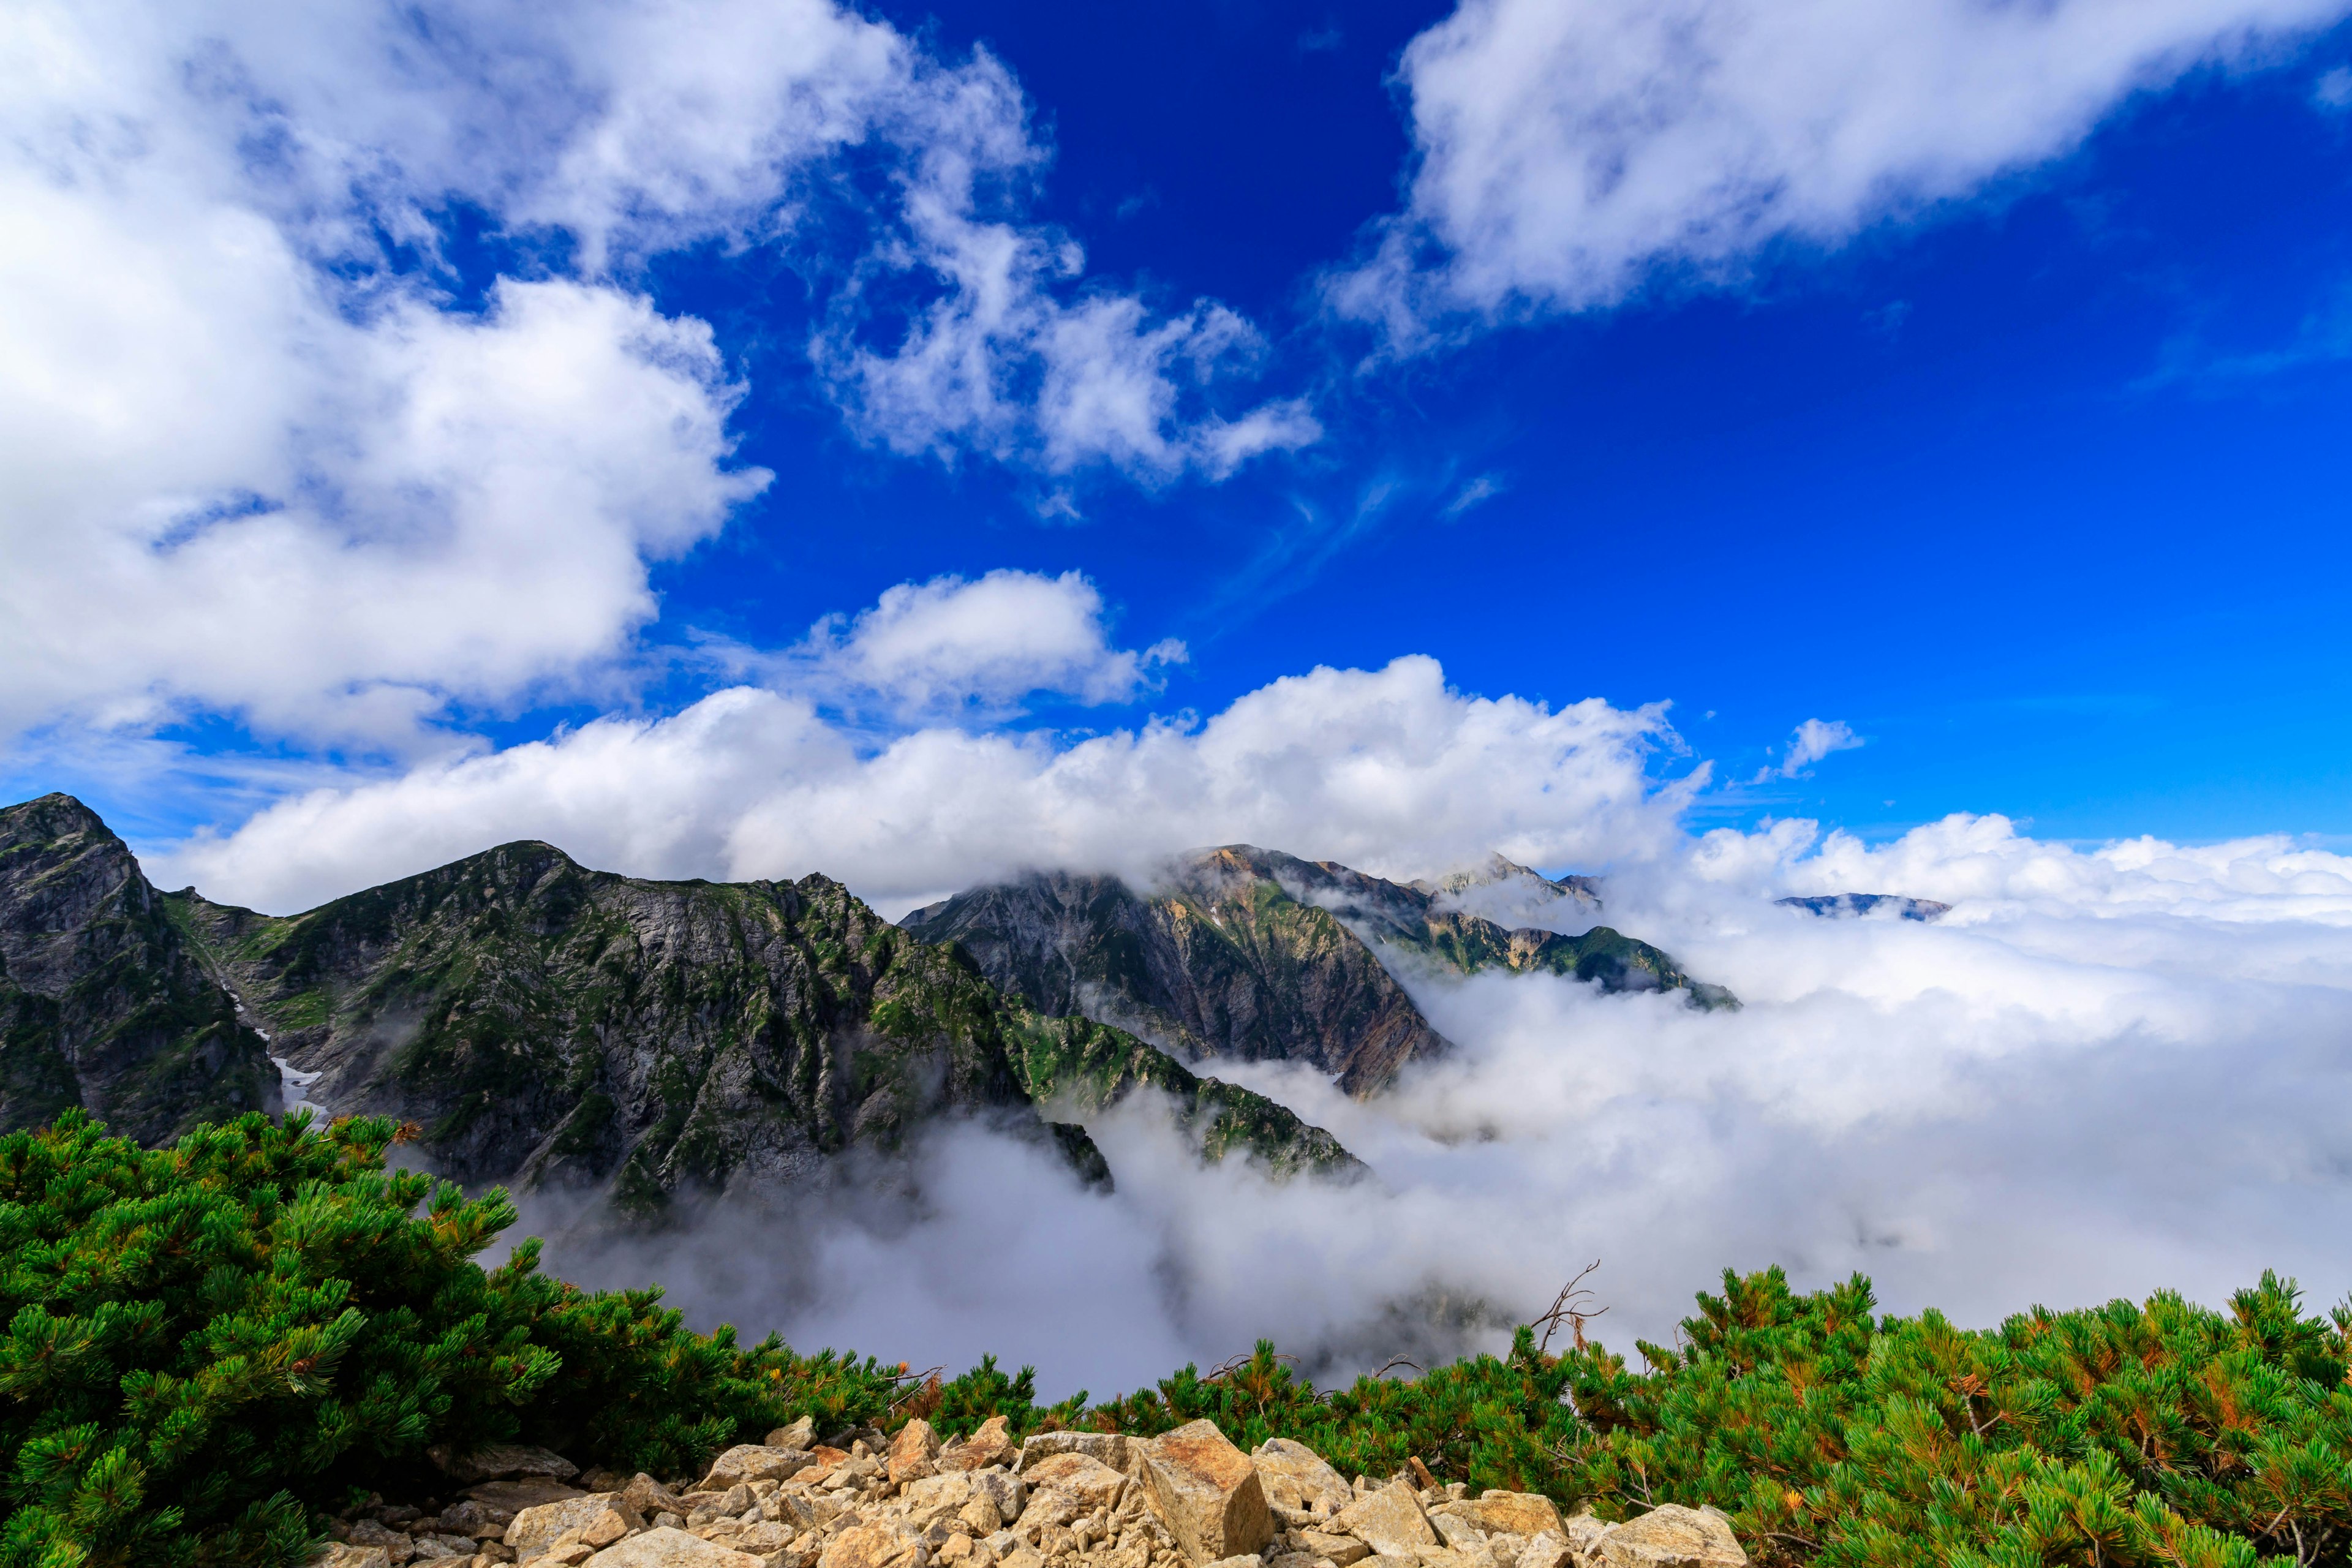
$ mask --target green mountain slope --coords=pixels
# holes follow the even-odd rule
[[[1083,1170],[1103,1163],[1078,1129],[1049,1129],[1037,1107],[1102,1046],[1086,1021],[1040,1019],[998,993],[961,955],[911,940],[829,879],[735,884],[650,881],[586,869],[547,844],[521,841],[283,919],[174,895],[224,975],[295,1065],[323,1075],[309,1095],[332,1108],[413,1120],[435,1165],[460,1177],[604,1187],[626,1205],[656,1206],[680,1190],[805,1181],[849,1148],[897,1151],[917,1126],[940,1116],[981,1116],[1041,1139],[1051,1131]],[[1332,1140],[1276,1106],[1232,1106],[1171,1061],[1075,1104],[1089,1111],[1148,1081],[1170,1090],[1213,1154],[1240,1149],[1280,1170],[1353,1164]]]
[[[0,810],[0,1131],[44,1123],[71,1106],[86,1109],[117,1131],[149,1143],[163,1142],[199,1122],[278,1105],[279,1081],[261,1037],[238,1020],[234,999],[210,977],[172,904],[150,886],[128,848],[93,813],[68,795],[52,795]]]
[[[1425,963],[1465,974],[1494,968],[1566,974],[1612,990],[1683,989],[1697,1005],[1736,1005],[1726,991],[1695,982],[1664,952],[1602,926],[1573,937],[1538,929],[1510,929],[1454,905],[1465,881],[1410,886],[1251,846],[1230,846],[1180,857],[1146,892],[1110,876],[1047,871],[976,889],[907,916],[901,923],[929,942],[961,945],[992,981],[1050,1016],[1086,1016],[1127,1030],[1187,1059],[1294,1060],[1318,1067],[1358,1099],[1378,1092],[1406,1061],[1448,1048],[1383,962]],[[1504,861],[1509,871],[1585,903],[1596,902],[1588,883],[1549,883]]]

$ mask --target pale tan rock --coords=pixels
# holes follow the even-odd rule
[[[929,1568],[929,1552],[919,1538],[893,1521],[879,1521],[845,1529],[827,1544],[819,1562],[819,1568]]]
[[[385,1549],[377,1545],[362,1545],[346,1542],[331,1542],[310,1560],[309,1568],[392,1568],[391,1560]]]
[[[1349,1568],[1370,1554],[1370,1548],[1364,1542],[1351,1536],[1338,1535],[1318,1531],[1301,1531],[1297,1536],[1304,1549],[1332,1563],[1335,1568]]]
[[[733,1486],[757,1480],[782,1480],[793,1477],[814,1462],[810,1455],[799,1451],[760,1445],[740,1445],[727,1450],[712,1462],[708,1473],[694,1489],[724,1492]]]
[[[540,1554],[522,1559],[528,1568],[576,1568],[596,1554],[595,1549],[575,1540],[560,1540]]]
[[[893,1482],[900,1483],[936,1475],[940,1443],[933,1428],[920,1416],[907,1421],[892,1437],[887,1456],[887,1474]]]
[[[974,1536],[987,1536],[1001,1529],[1005,1522],[995,1502],[985,1494],[974,1494],[957,1510],[956,1518],[970,1529]]]
[[[1018,1469],[1025,1477],[1031,1466],[1049,1458],[1070,1453],[1084,1454],[1124,1473],[1132,1469],[1131,1449],[1140,1448],[1123,1434],[1094,1432],[1062,1431],[1033,1435],[1022,1444]]]
[[[1726,1520],[1713,1513],[1669,1504],[1610,1528],[1600,1540],[1599,1559],[1612,1568],[1746,1568],[1748,1560]]]
[[[1262,1568],[1263,1560],[1260,1554],[1253,1552],[1226,1557],[1210,1564],[1208,1568]]]
[[[585,1562],[593,1568],[764,1568],[761,1558],[707,1542],[677,1529],[656,1528],[631,1537],[595,1553]]]
[[[1213,1563],[1231,1556],[1253,1554],[1271,1542],[1273,1525],[1258,1474],[1249,1457],[1234,1446],[1213,1422],[1203,1419],[1184,1425],[1144,1445],[1140,1463],[1154,1506],[1185,1557],[1194,1564]]]
[[[971,1470],[1009,1462],[1016,1453],[1011,1440],[1007,1417],[999,1415],[991,1417],[968,1436],[943,1448],[937,1458],[940,1470]]]
[[[1346,1480],[1309,1447],[1290,1438],[1273,1438],[1259,1446],[1251,1456],[1270,1506],[1326,1514],[1339,1510],[1353,1500]]]
[[[502,1538],[524,1561],[549,1548],[563,1536],[599,1547],[643,1527],[643,1520],[621,1493],[593,1493],[574,1499],[535,1506],[518,1512]],[[590,1541],[592,1531],[601,1539]]]
[[[1429,1510],[1433,1524],[1442,1515],[1465,1520],[1485,1534],[1507,1534],[1529,1539],[1542,1532],[1563,1534],[1563,1522],[1555,1504],[1543,1495],[1490,1489],[1475,1500],[1464,1499],[1447,1502]]]
[[[1578,1521],[1570,1521],[1567,1533],[1542,1531],[1528,1540],[1517,1555],[1515,1568],[1581,1568],[1604,1528],[1590,1515],[1580,1515]],[[1593,1526],[1580,1537],[1574,1530],[1580,1521]]]
[[[1359,1497],[1333,1518],[1333,1531],[1352,1534],[1381,1555],[1412,1559],[1417,1547],[1440,1545],[1440,1539],[1430,1524],[1413,1488],[1400,1479]]]
[[[1116,1506],[1128,1486],[1128,1478],[1118,1469],[1085,1453],[1072,1452],[1047,1457],[1025,1468],[1022,1479],[1034,1491],[1049,1487],[1064,1490],[1079,1500],[1087,1512],[1100,1507]]]
[[[806,1452],[814,1447],[814,1431],[813,1418],[803,1415],[786,1426],[772,1430],[763,1440],[766,1446]]]

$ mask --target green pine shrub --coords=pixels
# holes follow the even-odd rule
[[[1384,1477],[1416,1460],[1441,1480],[1531,1491],[1620,1519],[1667,1501],[1721,1508],[1763,1568],[2237,1568],[2352,1562],[2352,1310],[2306,1317],[2292,1285],[2269,1276],[2215,1312],[2169,1294],[2067,1313],[2035,1308],[1989,1331],[1878,1314],[1866,1280],[1798,1295],[1778,1269],[1723,1280],[1670,1348],[1638,1343],[1639,1369],[1595,1343],[1552,1354],[1523,1328],[1508,1352],[1318,1392],[1267,1344],[1208,1374],[1188,1366],[1154,1387],[1101,1404],[1037,1405],[1033,1368],[1008,1375],[991,1359],[951,1381],[830,1352],[813,1356],[689,1331],[653,1289],[593,1295],[539,1273],[536,1241],[488,1271],[473,1260],[515,1216],[502,1193],[471,1200],[423,1174],[384,1169],[390,1123],[352,1119],[308,1134],[253,1114],[152,1152],[108,1136],[77,1111],[46,1131],[0,1137],[0,1466],[5,1466],[0,1568],[294,1564],[320,1537],[323,1513],[370,1489],[408,1496],[439,1489],[426,1450],[530,1441],[589,1463],[676,1477],[804,1414],[826,1435],[926,1416],[949,1437],[1004,1415],[1015,1436],[1071,1426],[1150,1435],[1205,1415],[1246,1447],[1276,1435],[1303,1440],[1346,1473]]]
[[[650,1289],[593,1295],[539,1273],[535,1241],[490,1271],[473,1261],[516,1216],[503,1192],[473,1200],[422,1173],[383,1168],[394,1127],[379,1119],[343,1120],[316,1133],[254,1113],[149,1152],[73,1112],[47,1129],[0,1136],[0,1445],[8,1491],[0,1549],[4,1568],[99,1568],[117,1564],[260,1568],[299,1563],[320,1537],[320,1513],[363,1491],[435,1490],[426,1451],[514,1441],[542,1444],[586,1463],[677,1476],[803,1413],[835,1427],[881,1419],[899,1387],[894,1370],[836,1356],[794,1357],[773,1339],[744,1350],[729,1330],[698,1336]]]

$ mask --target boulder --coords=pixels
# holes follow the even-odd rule
[[[794,1450],[806,1451],[814,1447],[814,1429],[812,1418],[804,1415],[786,1426],[771,1431],[763,1441],[766,1446]]]
[[[1308,1530],[1297,1531],[1297,1538],[1305,1550],[1333,1563],[1336,1568],[1348,1568],[1370,1554],[1370,1547],[1354,1537]]]
[[[781,1480],[791,1478],[812,1464],[812,1456],[804,1452],[757,1445],[742,1445],[729,1448],[713,1461],[708,1473],[693,1490],[725,1492],[731,1487],[757,1480]]]
[[[846,1529],[826,1544],[817,1568],[929,1568],[929,1553],[920,1538],[894,1521],[884,1521]]]
[[[384,1548],[378,1546],[364,1546],[341,1542],[331,1542],[310,1561],[309,1568],[392,1568],[391,1560]]]
[[[1290,1439],[1274,1437],[1253,1451],[1252,1458],[1269,1505],[1304,1511],[1328,1514],[1347,1506],[1352,1500],[1351,1489],[1339,1474],[1305,1445]]]
[[[621,1493],[593,1493],[572,1499],[520,1510],[504,1532],[503,1542],[515,1550],[519,1560],[526,1560],[550,1547],[559,1537],[569,1536],[593,1548],[603,1548],[644,1527],[644,1521]]]
[[[1748,1559],[1727,1522],[1720,1514],[1669,1504],[1610,1528],[1600,1537],[1599,1558],[1612,1568],[1746,1568]]]
[[[1073,1453],[1084,1454],[1124,1473],[1131,1469],[1130,1447],[1140,1447],[1122,1434],[1094,1432],[1062,1431],[1034,1435],[1024,1440],[1020,1450],[1019,1469],[1024,1476],[1030,1466],[1055,1456]]]
[[[1564,1535],[1563,1521],[1553,1500],[1540,1494],[1488,1489],[1479,1499],[1456,1500],[1432,1510],[1432,1515],[1447,1514],[1465,1520],[1486,1534],[1507,1534],[1528,1539],[1544,1532]]]
[[[513,1513],[526,1508],[587,1496],[584,1489],[542,1477],[485,1482],[467,1488],[466,1497]]]
[[[1358,1498],[1332,1519],[1333,1531],[1354,1535],[1381,1555],[1413,1559],[1416,1548],[1439,1546],[1441,1539],[1431,1526],[1414,1489],[1404,1480],[1396,1480]]]
[[[625,1540],[589,1557],[582,1568],[764,1568],[762,1558],[705,1541],[676,1528],[659,1527]]]
[[[1098,1507],[1116,1506],[1128,1485],[1128,1478],[1118,1469],[1085,1453],[1072,1452],[1051,1456],[1026,1468],[1021,1479],[1034,1493],[1047,1488],[1070,1493],[1081,1505],[1080,1511],[1089,1512]]]
[[[550,1450],[524,1445],[496,1445],[462,1456],[453,1456],[445,1447],[427,1449],[428,1456],[443,1471],[460,1482],[478,1482],[535,1476],[566,1482],[580,1474],[577,1466]]]
[[[1571,1521],[1569,1532],[1539,1532],[1521,1546],[1512,1568],[1582,1568],[1597,1546],[1600,1529],[1579,1534],[1576,1528],[1580,1520],[1599,1526],[1591,1515],[1580,1515],[1578,1521]]]
[[[1143,1446],[1139,1463],[1154,1506],[1185,1556],[1196,1565],[1257,1552],[1272,1541],[1273,1524],[1258,1474],[1249,1457],[1234,1447],[1213,1423],[1203,1418],[1180,1426]]]
[[[1262,1568],[1263,1559],[1259,1553],[1238,1554],[1222,1559],[1209,1565],[1209,1568]]]
[[[913,1417],[904,1424],[891,1440],[887,1459],[887,1473],[892,1483],[900,1483],[936,1475],[940,1445],[933,1428],[922,1417]]]
[[[1007,1417],[998,1415],[991,1417],[967,1437],[942,1449],[937,1461],[940,1469],[960,1471],[977,1469],[1009,1462],[1017,1453],[1010,1439]]]
[[[404,1563],[414,1555],[415,1542],[404,1531],[390,1528],[376,1519],[362,1519],[352,1522],[349,1531],[349,1543],[361,1548],[371,1548],[383,1552],[389,1563],[395,1566]]]

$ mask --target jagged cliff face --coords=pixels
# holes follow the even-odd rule
[[[278,1080],[261,1037],[239,1020],[234,998],[209,975],[172,901],[151,888],[126,846],[92,813],[68,795],[55,795],[0,810],[0,1129],[37,1125],[79,1105],[119,1132],[152,1144],[166,1141],[198,1121],[278,1106]]]
[[[1597,908],[1598,895],[1586,879],[1550,882],[1506,861],[1475,877],[1410,886],[1251,846],[1231,846],[1179,858],[1146,892],[1114,878],[1055,871],[982,888],[908,916],[903,923],[928,942],[960,944],[992,980],[1049,1016],[1082,1016],[1130,1031],[1192,1061],[1222,1058],[1307,1061],[1360,1099],[1379,1091],[1405,1062],[1446,1049],[1389,967],[1421,963],[1464,974],[1494,968],[1562,973],[1613,990],[1682,988],[1700,1005],[1735,1005],[1727,991],[1694,983],[1665,952],[1602,926],[1572,936],[1540,928],[1510,929],[1470,911],[1479,900],[1464,895],[1504,877],[1537,883],[1578,908]]]
[[[1280,1059],[1310,1062],[1360,1097],[1385,1084],[1405,1060],[1443,1051],[1444,1043],[1373,952],[1331,912],[1294,897],[1271,874],[1261,852],[1235,847],[1186,858],[1149,898],[1110,877],[1047,872],[968,892],[908,921],[927,942],[959,943],[992,981],[1049,1016],[1082,1015],[1126,1029],[1187,1058]]]
[[[1078,1129],[1050,1129],[1037,1110],[1098,1047],[1086,1020],[1040,1020],[999,994],[961,955],[912,940],[827,878],[738,884],[647,881],[585,869],[549,845],[520,842],[284,919],[182,898],[222,972],[297,1067],[323,1074],[308,1096],[340,1111],[374,1111],[416,1121],[434,1164],[461,1177],[604,1187],[626,1205],[656,1207],[682,1189],[802,1182],[826,1173],[832,1157],[854,1148],[894,1152],[918,1125],[942,1116],[981,1116],[1035,1137],[1055,1136],[1080,1170],[1099,1173],[1104,1162]],[[1209,1146],[1243,1147],[1281,1168],[1318,1164],[1321,1135],[1276,1107],[1255,1138],[1223,1132],[1234,1115],[1201,1100],[1197,1079],[1184,1105]],[[1131,1089],[1135,1078],[1107,1095],[1064,1097],[1088,1110]]]

